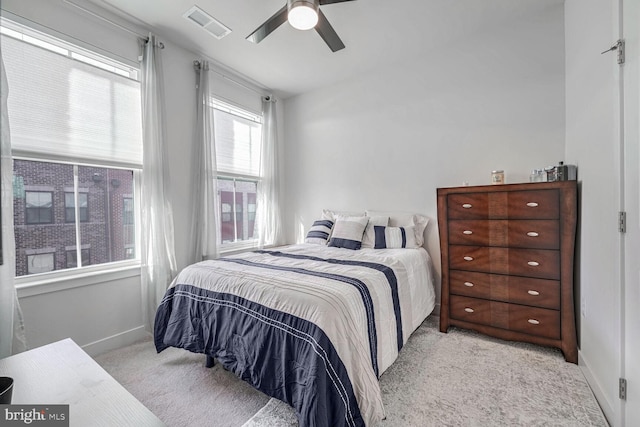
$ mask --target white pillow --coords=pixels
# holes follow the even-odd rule
[[[338,211],[323,209],[321,217],[323,219],[327,219],[331,220],[335,222],[338,216],[353,217],[361,217],[365,216],[365,212]]]
[[[375,249],[396,248],[416,248],[420,246],[416,244],[415,237],[415,226],[399,227],[394,227],[374,226],[375,242],[374,247]]]
[[[414,226],[415,234],[415,239],[417,246],[422,246],[424,243],[424,231],[428,224],[429,218],[424,215],[389,211],[373,211],[367,210],[366,213],[369,216],[389,216],[389,226],[396,227],[400,227]]]
[[[365,216],[359,217],[355,217],[351,216],[347,217],[343,216],[338,216],[335,223],[328,246],[335,247],[346,248],[355,250],[359,250],[361,247],[364,231],[369,219]]]
[[[305,239],[305,243],[318,244],[322,245],[326,245],[329,239],[334,223],[333,221],[326,219],[322,219],[320,220],[316,220],[311,227],[308,232]]]
[[[365,230],[362,242],[362,248],[373,248],[375,241],[374,226],[387,226],[389,222],[389,216],[373,216],[375,217],[370,217]]]
[[[414,217],[415,237],[417,246],[422,246],[424,243],[424,232],[429,222],[429,218],[423,215],[419,214],[415,214]]]

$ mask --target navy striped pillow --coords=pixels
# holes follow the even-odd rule
[[[339,216],[336,221],[335,227],[329,241],[328,246],[357,250],[361,249],[362,242],[364,231],[369,219],[366,217],[343,217]]]
[[[374,249],[397,248],[408,248],[416,247],[415,234],[413,226],[407,227],[394,227],[374,226],[375,240]]]
[[[326,245],[329,239],[334,223],[333,221],[325,219],[321,220],[316,220],[311,227],[308,232],[305,239],[305,243],[318,244],[322,245]]]

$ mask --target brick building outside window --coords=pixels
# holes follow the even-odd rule
[[[76,228],[80,231],[81,262],[83,266],[112,262],[135,258],[135,227],[133,211],[133,172],[129,170],[14,159],[14,225],[16,245],[16,276],[39,273],[78,267]],[[79,224],[75,220],[74,167],[77,177]]]

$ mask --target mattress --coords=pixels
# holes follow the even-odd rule
[[[425,249],[350,250],[319,245],[301,244],[268,250],[257,251],[195,264],[184,269],[175,279],[157,310],[155,325],[155,342],[158,352],[172,346],[214,357],[226,368],[265,393],[288,403],[295,408],[301,426],[356,426],[369,425],[385,417],[378,378],[393,362],[411,334],[431,312],[435,305],[434,283],[430,258]]]

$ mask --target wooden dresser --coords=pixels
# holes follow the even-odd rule
[[[450,325],[473,330],[503,339],[522,341],[560,348],[568,362],[577,363],[577,349],[573,289],[574,252],[577,216],[577,181],[562,181],[545,183],[494,185],[437,189],[438,217],[442,263],[442,278],[440,320],[440,332],[447,332]]]

